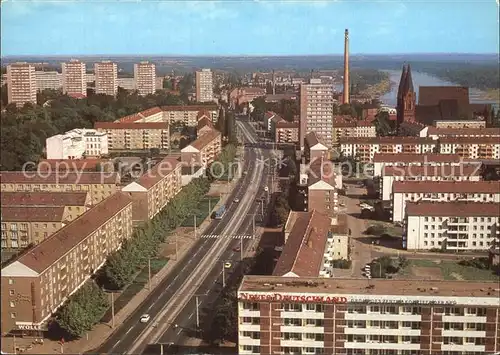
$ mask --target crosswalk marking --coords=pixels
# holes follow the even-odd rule
[[[210,239],[223,238],[242,239],[251,239],[255,238],[251,235],[201,235],[201,238]]]

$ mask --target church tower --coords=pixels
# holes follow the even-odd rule
[[[415,120],[416,94],[414,90],[411,73],[411,69],[409,64],[407,65],[403,65],[403,68],[398,90],[397,99],[397,123],[398,127],[404,122],[414,122]]]

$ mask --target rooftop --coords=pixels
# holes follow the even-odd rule
[[[289,129],[294,128],[298,129],[299,127],[299,122],[290,122],[283,120],[282,121],[278,121],[276,124],[276,128],[279,129]]]
[[[148,117],[156,114],[161,113],[163,112],[161,108],[159,107],[152,107],[154,108],[147,109],[143,111],[142,110],[139,114],[143,116],[144,117]]]
[[[213,128],[213,124],[209,117],[207,116],[205,116],[198,120],[197,126],[197,130],[201,130],[203,128],[207,126],[210,128]]]
[[[500,194],[500,181],[395,181],[392,186],[393,190],[393,193],[470,193],[475,194],[479,193],[496,194]]]
[[[64,213],[65,207],[63,206],[2,206],[0,212],[2,221],[13,222],[62,222],[64,217]]]
[[[312,147],[319,143],[319,144],[323,144],[321,143],[321,139],[316,132],[313,131],[306,134],[305,139],[306,142],[309,147]]]
[[[339,144],[436,144],[436,141],[429,137],[421,137],[401,136],[397,137],[395,136],[393,137],[363,137],[343,138],[339,139]]]
[[[165,112],[172,111],[215,111],[218,109],[217,105],[178,105],[176,106],[163,106],[162,105],[161,110]]]
[[[425,201],[423,202],[407,202],[406,207],[406,212],[408,216],[436,216],[459,217],[473,217],[478,216],[482,217],[486,216],[495,217],[499,217],[500,203],[463,202],[462,201],[458,202],[455,201],[451,202],[441,202]]]
[[[66,172],[62,173],[55,171],[48,174],[39,174],[35,172],[27,172],[16,171],[12,172],[1,172],[0,177],[0,182],[3,184],[120,184],[120,177],[118,173],[84,172]]]
[[[297,279],[272,276],[244,276],[238,292],[286,292],[303,294],[308,293],[319,293],[347,295],[366,295],[421,296],[434,296],[479,297],[498,298],[500,304],[499,286],[497,282],[446,281],[432,280],[397,280],[377,279],[325,278],[303,278]]]
[[[449,137],[443,137],[439,138],[439,139],[440,144],[500,144],[500,141],[498,137],[492,136],[469,137],[451,137],[447,136]]]
[[[37,167],[38,171],[59,170],[91,170],[96,171],[97,168],[102,164],[110,163],[111,161],[107,159],[41,159]]]
[[[145,188],[149,189],[155,185],[164,178],[177,168],[180,163],[177,158],[167,156],[166,158],[165,158],[149,170],[139,178],[138,183]]]
[[[428,127],[427,135],[450,136],[489,136],[500,137],[500,128],[439,128],[432,126]]]
[[[85,206],[87,200],[88,194],[87,192],[3,192],[0,194],[2,207],[11,206]]]
[[[132,122],[94,122],[94,128],[99,129],[161,129],[166,130],[169,126],[168,122],[136,122],[138,123]]]
[[[36,272],[41,273],[66,254],[115,215],[132,203],[130,198],[124,194],[117,192],[101,202],[85,213],[37,245],[27,253],[18,258],[17,261],[23,264]]]
[[[480,164],[468,164],[466,165],[462,164],[460,165],[452,165],[430,166],[431,165],[417,166],[413,165],[407,166],[383,166],[382,176],[444,176],[448,177],[453,176],[480,176]]]
[[[397,162],[404,163],[433,162],[439,163],[443,162],[452,163],[459,163],[461,158],[458,154],[439,154],[435,153],[429,154],[423,154],[401,153],[375,153],[373,159],[373,163],[380,162]]]
[[[189,145],[199,150],[203,149],[206,146],[216,138],[221,136],[220,132],[214,129],[212,131],[208,132],[195,140]]]
[[[318,276],[323,264],[324,251],[331,221],[329,217],[325,216],[314,210],[311,212],[297,212],[291,211],[290,214],[294,222],[287,240],[273,273],[275,275],[284,275],[292,273],[300,277],[313,277]]]

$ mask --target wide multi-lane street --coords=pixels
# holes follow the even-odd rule
[[[228,246],[206,279],[202,281],[194,296],[190,299],[188,304],[179,314],[174,322],[175,326],[170,328],[160,336],[158,343],[169,345],[170,344],[183,345],[187,340],[193,336],[198,328],[196,323],[201,319],[204,314],[203,309],[206,308],[210,309],[221,293],[223,284],[223,276],[227,282],[234,272],[238,272],[236,267],[241,258],[240,253],[234,249],[240,246],[240,240],[234,239]],[[243,223],[235,235],[240,236],[252,235],[253,231],[253,216],[261,213],[259,202],[255,199],[250,209],[250,213],[244,219]],[[251,186],[258,186],[257,193],[264,192],[264,187],[269,185],[270,174],[272,174],[272,164],[267,164],[267,160],[264,168],[268,170],[262,177],[260,181],[253,181]],[[253,245],[251,240],[247,239],[243,239],[243,250]],[[229,261],[232,267],[223,271],[224,263]],[[265,150],[263,154],[264,160],[269,158],[269,152]],[[253,129],[249,125],[246,130],[253,133]],[[198,304],[198,321],[196,309]],[[210,313],[204,315],[210,317]]]
[[[231,238],[201,238],[192,246],[192,251],[179,261],[170,274],[153,290],[149,296],[113,334],[96,352],[101,353],[141,353],[148,343],[157,342],[170,338],[170,329],[178,320],[183,321],[189,318],[195,309],[193,296],[209,291],[215,282],[222,270],[222,263],[226,260],[233,260],[233,264],[239,260],[240,254],[232,250],[235,246],[239,245],[239,241]],[[252,219],[256,209],[255,197],[261,194],[263,187],[258,183],[263,179],[265,166],[261,163],[268,154],[263,149],[245,148],[244,166],[242,170],[248,172],[241,177],[227,201],[227,211],[221,220],[213,221],[203,233],[207,235],[219,235],[230,236],[242,234],[251,234],[252,228]],[[247,123],[237,122],[247,142],[256,143],[255,133]],[[147,323],[140,323],[139,318],[145,313],[150,314],[151,320]],[[247,239],[243,245],[244,249],[251,240]],[[234,265],[227,272],[228,278]],[[234,199],[239,199],[239,203],[233,203]],[[176,329],[175,334],[180,335],[178,331],[183,329]]]

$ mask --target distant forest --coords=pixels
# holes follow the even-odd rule
[[[499,89],[500,75],[500,71],[498,65],[476,65],[455,63],[454,65],[448,64],[445,66],[436,65],[427,67],[420,70],[460,85],[472,87],[483,90]]]

